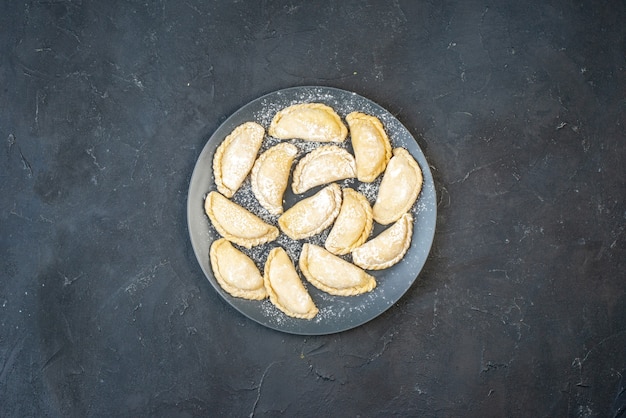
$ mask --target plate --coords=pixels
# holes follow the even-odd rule
[[[412,135],[391,113],[372,101],[355,93],[334,88],[314,86],[302,86],[275,91],[250,102],[235,112],[211,135],[199,156],[191,177],[187,204],[188,226],[192,245],[197,259],[206,277],[221,297],[239,312],[256,322],[272,329],[292,334],[309,335],[320,335],[341,332],[357,327],[375,318],[387,310],[405,294],[417,278],[428,256],[434,236],[436,220],[436,195],[432,175],[425,156]],[[421,193],[413,207],[414,224],[412,242],[404,258],[397,264],[385,270],[368,272],[377,278],[377,287],[369,293],[349,297],[333,296],[319,290],[303,280],[319,310],[318,316],[310,320],[295,319],[287,316],[274,307],[268,299],[261,301],[251,301],[232,297],[222,289],[215,279],[210,265],[209,250],[212,242],[220,237],[204,212],[204,199],[208,192],[216,189],[213,174],[212,163],[215,150],[223,140],[235,128],[246,121],[256,121],[267,129],[274,114],[284,107],[304,102],[321,102],[333,107],[342,118],[352,111],[358,111],[377,116],[382,122],[394,147],[404,147],[411,153],[422,169],[424,181]],[[262,274],[265,257],[270,249],[279,245],[285,247],[297,267],[297,258],[302,242],[292,242],[282,233],[278,240],[254,248],[245,252],[254,259]],[[269,214],[254,201],[248,178],[233,199],[264,219],[275,224],[276,219]],[[355,179],[344,180],[340,185],[351,187],[364,193],[372,203],[382,174],[373,184],[362,184]],[[292,140],[299,148],[300,152],[291,169],[309,148],[319,145]],[[285,210],[303,196],[293,196],[289,186],[285,195]],[[261,152],[278,141],[266,135]],[[324,233],[308,242],[323,241]],[[374,235],[384,228],[375,224]],[[304,197],[319,190],[320,186],[309,191]],[[349,137],[345,143],[351,152]]]

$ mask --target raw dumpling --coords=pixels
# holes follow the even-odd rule
[[[423,180],[422,171],[417,163],[408,151],[402,148],[396,148],[393,152],[394,155],[391,159],[386,169],[381,182],[377,198],[373,207],[373,212],[374,220],[381,224],[386,225],[396,221],[405,213],[409,211],[415,202],[421,190]]]
[[[290,106],[281,110],[275,115],[269,127],[268,132],[270,136],[280,139],[300,139],[309,141],[326,142],[343,142],[347,136],[347,129],[336,112],[330,107],[321,103],[304,103]]]
[[[294,170],[292,186],[293,193],[301,194],[313,187],[339,180],[356,177],[356,167],[354,157],[346,150],[334,145],[327,145],[318,148],[312,151],[299,161]]]
[[[295,240],[309,237],[321,232],[332,224],[339,212],[341,207],[342,195],[340,187],[335,183],[327,186],[315,194],[298,202],[279,217],[278,222],[281,229],[287,236]]]
[[[216,150],[213,160],[213,164],[214,178],[219,192],[228,197],[232,197],[239,188],[252,168],[258,152],[261,146],[265,131],[263,127],[257,123],[253,122],[246,122],[233,130],[224,140]]]
[[[339,255],[343,255],[348,253],[365,242],[371,233],[373,225],[372,210],[366,197],[360,193],[350,188],[343,189],[343,199],[340,211],[330,232],[324,244],[325,248],[332,253]]]
[[[274,240],[278,237],[279,233],[278,229],[274,226],[266,223],[261,219],[246,209],[226,198],[218,192],[212,191],[207,196],[205,200],[205,211],[218,233],[223,237],[237,244],[247,248]]]
[[[413,218],[410,213],[406,213],[390,227],[371,240],[353,250],[352,253],[353,262],[357,265],[368,270],[379,270],[387,268],[397,263],[403,258],[409,247],[412,239]]]
[[[265,299],[267,296],[263,278],[255,264],[248,256],[236,248],[227,239],[221,238],[213,242],[210,248],[210,261],[215,278],[221,287],[232,296],[246,299],[255,300]]]
[[[358,180],[364,182],[371,182],[375,180],[378,175],[384,171],[387,164],[391,157],[391,147],[389,139],[380,120],[374,116],[369,115],[359,112],[352,112],[345,117],[350,129],[351,140],[355,155],[357,175]]]
[[[251,175],[251,187],[253,192],[259,203],[273,215],[280,215],[283,211],[283,196],[287,186],[292,163],[299,150],[295,145],[287,143],[280,143],[266,150],[258,159],[254,165]]]
[[[268,293],[271,303],[287,315],[293,317],[303,319],[311,319],[319,312],[303,284],[289,256],[284,249],[279,246],[271,250],[265,263],[264,276],[265,287]]]
[[[358,267],[351,263],[327,251],[321,247],[307,243],[304,243],[299,260],[299,265],[302,272],[308,281],[319,289],[330,294],[340,296],[349,296],[356,295],[370,291],[376,287],[376,282],[375,278]]]

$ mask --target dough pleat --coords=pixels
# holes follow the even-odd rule
[[[223,237],[241,246],[248,248],[264,243],[272,241],[278,237],[280,231],[275,226],[268,224],[258,217],[246,209],[226,198],[218,192],[212,191],[207,196],[205,200],[205,211],[218,233]]]
[[[265,287],[268,293],[270,302],[287,315],[295,318],[304,319],[311,319],[317,315],[318,310],[301,280],[289,256],[284,249],[279,246],[271,250],[265,263],[264,276]]]
[[[233,246],[226,238],[221,238],[213,242],[210,248],[210,261],[214,275],[219,285],[232,296],[252,300],[260,300],[267,297],[267,292],[265,288],[263,278],[255,264],[248,256]]]
[[[352,251],[352,258],[354,263],[360,267],[367,270],[381,270],[392,266],[397,263],[403,258],[411,244],[413,225],[413,216],[409,213],[405,213],[398,221],[378,235]]]
[[[356,167],[354,157],[346,150],[334,145],[326,145],[318,148],[310,152],[298,162],[294,170],[293,176],[292,189],[294,193],[299,194],[303,193],[316,186],[331,183],[331,182],[356,177]]]
[[[218,191],[225,196],[230,198],[238,190],[252,168],[258,152],[261,146],[265,132],[265,129],[259,124],[255,122],[246,122],[235,128],[223,141],[216,150],[213,160],[213,169],[215,181]]]
[[[299,266],[305,277],[309,282],[319,289],[330,294],[340,296],[352,296],[368,292],[376,287],[376,282],[375,278],[355,265],[329,252],[322,247],[307,243],[304,243],[299,260]]]
[[[341,208],[332,228],[327,237],[324,245],[327,250],[335,254],[340,255],[348,254],[353,249],[359,246],[365,242],[371,233],[373,226],[373,222],[372,209],[366,197],[362,194],[350,188],[343,189],[343,198]]]
[[[422,187],[423,179],[422,172],[418,164],[408,151],[403,148],[396,148],[384,174],[381,182],[376,200],[373,207],[373,216],[375,221],[381,224],[386,225],[396,221],[405,213],[409,211],[417,199]]]
[[[308,141],[327,142],[341,142],[345,140],[348,132],[346,127],[339,116],[332,107],[326,105],[321,103],[303,103],[290,106],[279,111],[274,117],[268,129],[268,134],[273,137],[280,139],[300,139]]]
[[[319,191],[315,194],[298,202],[279,217],[278,222],[281,229],[287,236],[294,240],[308,238],[321,232],[328,227],[332,225],[340,210],[342,198],[341,189],[335,182]]]
[[[387,164],[391,157],[391,144],[382,124],[377,117],[358,112],[352,112],[346,116],[350,131],[351,140],[355,155],[357,175],[358,180],[367,183],[374,181],[385,169]]]
[[[283,196],[288,184],[291,166],[294,159],[298,152],[297,146],[289,143],[280,143],[265,151],[257,160],[253,167],[251,175],[251,188],[255,196],[260,204],[273,215],[278,215],[283,213]]]

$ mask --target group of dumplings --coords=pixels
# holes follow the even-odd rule
[[[210,261],[216,279],[222,288],[234,297],[256,300],[268,299],[287,316],[311,320],[319,311],[304,285],[288,253],[279,246],[270,251],[261,274],[252,259],[231,244],[247,248],[273,241],[282,233],[294,240],[302,240],[313,236],[332,226],[323,246],[304,242],[298,261],[299,269],[310,284],[331,295],[348,296],[369,292],[376,287],[376,279],[365,271],[388,268],[401,260],[410,246],[413,222],[410,211],[420,192],[423,180],[420,167],[408,151],[402,148],[393,149],[381,121],[376,117],[359,112],[352,112],[345,117],[349,127],[354,156],[345,149],[335,145],[344,142],[348,135],[348,129],[333,108],[321,103],[303,103],[284,108],[273,117],[267,135],[280,140],[300,140],[327,143],[311,151],[298,161],[293,171],[291,188],[295,194],[301,194],[317,186],[325,187],[284,211],[283,199],[298,148],[290,142],[280,142],[258,155],[266,130],[257,122],[246,122],[234,129],[217,148],[213,160],[214,177],[217,189],[208,193],[205,200],[205,211],[221,238],[213,242],[210,249]],[[278,227],[266,222],[231,199],[249,175],[252,191],[259,204],[271,214],[278,216]],[[353,178],[365,183],[372,182],[383,173],[375,203],[372,207],[364,195],[349,187],[341,188],[335,181]],[[374,221],[383,225],[392,225],[370,240]],[[351,253],[352,263],[341,257]]]

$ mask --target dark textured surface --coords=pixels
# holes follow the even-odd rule
[[[626,6],[624,2],[457,1],[443,2],[189,2],[88,1],[1,2],[0,6],[0,135],[2,139],[0,219],[0,416],[188,416],[216,414],[235,416],[386,416],[390,414],[432,416],[608,416],[623,409],[623,376],[626,365],[626,169]],[[356,329],[331,336],[305,337],[274,332],[250,321],[226,304],[210,286],[194,257],[185,226],[186,191],[195,160],[211,132],[237,108],[272,90],[299,85],[326,85],[354,91],[386,107],[415,134],[431,165],[439,198],[437,231],[431,256],[413,288],[384,315]]]

